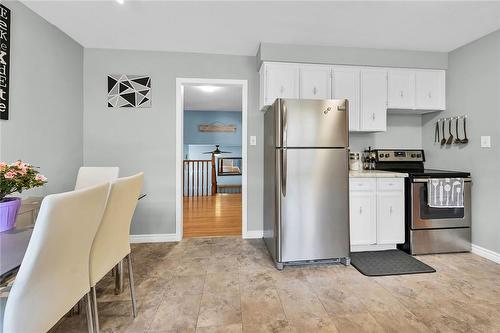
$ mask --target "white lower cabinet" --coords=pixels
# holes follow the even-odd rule
[[[403,193],[395,191],[379,191],[377,194],[377,244],[395,244],[404,243],[404,202]]]
[[[396,245],[404,242],[405,231],[404,210],[404,178],[350,178],[350,225],[351,251],[382,250],[396,247]]]
[[[356,185],[365,187],[362,189],[352,190],[350,194],[350,229],[351,245],[358,245],[375,244],[377,240],[376,217],[376,199],[375,182],[373,178],[373,182],[351,182],[351,188]]]

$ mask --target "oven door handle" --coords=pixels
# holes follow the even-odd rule
[[[416,178],[411,181],[414,183],[427,183],[429,179],[434,179],[432,178]],[[470,178],[464,178],[464,182],[470,182],[473,180]],[[457,178],[455,177],[450,177],[453,178]]]

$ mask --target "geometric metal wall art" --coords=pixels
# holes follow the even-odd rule
[[[151,108],[151,78],[147,76],[129,75],[108,75],[108,90],[107,103],[108,107],[114,107]]]

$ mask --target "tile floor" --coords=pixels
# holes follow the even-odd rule
[[[437,273],[373,278],[363,276],[352,267],[337,265],[322,265],[302,267],[288,267],[282,272],[277,271],[269,258],[262,240],[246,240],[231,238],[191,238],[178,243],[144,244],[133,246],[133,257],[139,313],[137,318],[132,319],[128,288],[122,295],[114,296],[112,276],[107,277],[98,286],[98,297],[101,332],[329,332],[500,332],[500,265],[468,253],[464,254],[422,256],[418,258],[437,269]],[[53,332],[86,332],[85,314],[66,318]]]

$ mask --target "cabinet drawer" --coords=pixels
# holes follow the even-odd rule
[[[404,190],[404,179],[402,178],[381,178],[377,179],[377,189],[382,191],[393,190],[397,190],[399,191]]]
[[[352,179],[351,177],[350,182],[350,190],[353,191],[372,191],[376,189],[376,181],[375,179],[367,178],[356,178]]]

